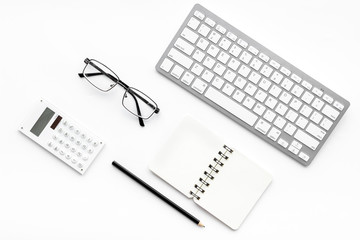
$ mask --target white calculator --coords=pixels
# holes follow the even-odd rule
[[[76,171],[81,174],[84,174],[104,146],[104,142],[94,134],[80,124],[69,117],[45,100],[41,99],[33,110],[28,118],[24,121],[19,130],[21,132],[47,150]]]

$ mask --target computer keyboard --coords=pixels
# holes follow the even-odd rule
[[[350,105],[348,101],[286,61],[197,3],[189,14],[162,56],[156,66],[157,71],[218,110],[273,146],[304,165],[309,165],[312,161]]]

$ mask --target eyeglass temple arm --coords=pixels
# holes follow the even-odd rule
[[[136,97],[135,97],[133,92],[128,92],[133,98],[136,104],[137,111],[138,115],[138,118],[140,126],[144,127],[145,125],[143,119],[139,116],[141,116],[141,113],[139,105],[137,100]]]

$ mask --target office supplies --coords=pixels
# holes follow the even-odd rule
[[[126,84],[110,69],[105,65],[98,61],[94,59],[90,59],[86,58],[84,61],[86,65],[85,66],[82,73],[78,73],[79,77],[83,78],[84,77],[88,82],[99,90],[105,92],[107,92],[114,88],[116,85],[120,85],[122,87],[126,90],[123,96],[122,103],[123,107],[138,118],[140,126],[145,126],[143,119],[149,119],[154,113],[158,114],[160,110],[157,105],[152,99],[142,92],[137,89],[130,87]]]
[[[119,170],[121,171],[138,183],[144,187],[158,197],[171,206],[189,219],[193,222],[197,224],[199,226],[204,227],[204,225],[196,218],[185,210],[179,206],[162,194],[152,187],[142,180],[125,168],[115,161],[113,161],[112,164],[114,166]]]
[[[150,170],[189,198],[193,198],[194,202],[206,210],[234,230],[238,228],[262,194],[271,182],[271,176],[266,172],[235,149],[224,144],[222,140],[204,127],[198,122],[189,117],[186,117],[154,159],[149,166]]]
[[[304,165],[309,165],[321,148],[350,105],[348,101],[286,61],[197,3],[189,14],[160,59],[156,66],[157,71],[250,131],[271,145]]]
[[[104,142],[98,137],[82,125],[78,123],[54,106],[45,100],[41,99],[34,108],[29,116],[21,125],[19,131],[37,143],[79,173],[84,174],[104,146]]]

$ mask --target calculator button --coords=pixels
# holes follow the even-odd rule
[[[68,154],[64,157],[66,157],[66,159],[70,159],[72,157]]]
[[[81,152],[77,152],[77,156],[80,157],[82,156],[82,153]]]
[[[84,149],[84,151],[87,147],[87,145],[82,145],[82,149]]]
[[[56,140],[57,140],[58,137],[55,135],[53,135],[53,139]]]
[[[60,127],[58,130],[59,133],[62,133],[63,131],[62,127],[61,129]]]
[[[65,121],[64,120],[63,125],[67,126],[69,124],[67,123],[69,122]]]
[[[88,149],[88,151],[90,154],[93,153],[93,149]]]
[[[65,154],[64,151],[61,150],[59,153],[61,154],[59,155],[64,155]]]
[[[92,142],[92,138],[89,137],[87,140],[90,144]]]
[[[71,162],[75,164],[77,161],[76,159],[72,159],[72,161]]]
[[[68,127],[70,128],[68,129],[73,130],[74,128],[74,126],[72,125]]]
[[[49,147],[52,147],[53,145],[52,141],[51,143],[50,141],[48,144]]]
[[[56,145],[54,148],[55,151],[58,151],[59,149]]]
[[[88,156],[84,156],[83,159],[85,161],[89,160],[88,159]]]
[[[65,137],[68,137],[69,135],[68,131],[67,133],[66,131],[64,134]]]
[[[73,137],[74,136],[70,137],[70,141],[74,141],[76,139]]]
[[[85,134],[81,134],[81,136],[84,140],[86,137],[86,135]]]
[[[65,148],[69,148],[70,146],[67,142],[65,145]]]
[[[98,146],[98,142],[94,141],[93,144],[94,147]]]
[[[77,150],[75,148],[71,148],[71,152],[75,152]]]
[[[60,144],[63,144],[64,142],[61,138],[59,141]]]
[[[77,134],[77,136],[80,132],[81,131],[77,129],[76,131],[75,129],[75,134]]]
[[[84,167],[83,166],[83,164],[79,163],[77,166],[80,168]]]
[[[76,143],[76,145],[81,145],[81,141],[77,140]]]

